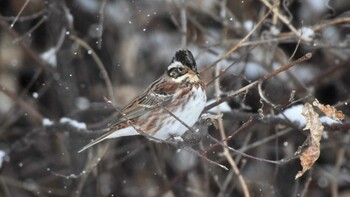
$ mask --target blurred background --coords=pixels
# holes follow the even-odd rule
[[[350,196],[349,108],[350,90],[350,0],[306,0],[302,1],[288,0],[279,1],[251,0],[236,1],[224,0],[65,0],[0,0],[0,196],[221,196],[251,196]],[[104,97],[112,101],[114,106],[121,108],[146,88],[151,83],[163,74],[176,51],[183,48],[189,48],[195,56],[202,79],[207,85],[207,100],[217,100],[309,52],[313,54],[312,58],[264,82],[259,95],[258,88],[253,88],[244,94],[230,99],[210,114],[223,114],[222,119],[210,121],[202,118],[196,126],[200,134],[190,133],[186,135],[190,142],[181,148],[163,143],[156,143],[141,136],[110,140],[79,154],[78,150],[94,138],[118,116],[115,109],[105,102]],[[304,125],[289,119],[301,114],[281,115],[285,109],[312,101],[315,97],[322,103],[335,106],[347,116],[342,124],[326,125],[321,145],[321,156],[311,170],[295,181],[295,175],[301,168],[299,159],[293,159],[281,165],[248,158],[234,152],[230,152],[237,169],[222,153],[224,149],[209,137],[221,140],[221,136],[216,123],[222,120],[226,136],[231,135],[252,117],[249,126],[241,130],[226,142],[229,146],[255,157],[278,161],[284,158],[291,158],[307,137],[308,132],[303,130]],[[198,156],[199,154],[229,168],[225,170]],[[275,11],[269,13],[271,5],[275,6]],[[219,75],[218,81],[212,82]]]

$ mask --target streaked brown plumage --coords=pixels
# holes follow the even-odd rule
[[[125,136],[138,135],[141,133],[151,136],[156,139],[163,140],[174,139],[174,137],[180,137],[183,133],[187,131],[187,127],[171,115],[168,110],[187,125],[191,127],[197,120],[205,106],[206,102],[206,96],[205,85],[200,79],[195,61],[192,54],[189,50],[181,50],[176,52],[175,56],[164,74],[147,88],[146,91],[132,101],[122,111],[122,118],[115,123],[110,129],[101,136],[84,147],[78,152],[80,152],[106,139]]]

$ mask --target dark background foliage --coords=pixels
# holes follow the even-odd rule
[[[348,106],[350,82],[349,17],[350,2],[345,0],[327,1],[306,1],[284,0],[276,7],[296,29],[304,28],[303,33],[309,40],[299,39],[284,22],[278,19],[278,14],[270,14],[240,47],[217,64],[223,70],[234,63],[219,79],[219,84],[209,83],[217,74],[211,65],[247,35],[269,9],[259,0],[230,1],[198,0],[183,1],[171,0],[99,0],[30,0],[1,0],[0,8],[0,149],[3,154],[0,178],[0,196],[244,196],[244,191],[238,175],[242,175],[251,196],[346,196],[350,194],[349,149],[350,135],[347,117],[343,123],[324,127],[326,131],[321,143],[321,156],[311,170],[298,180],[293,179],[301,167],[297,158],[280,166],[230,152],[239,171],[234,171],[232,165],[222,153],[222,146],[209,146],[216,143],[208,135],[222,140],[215,121],[202,120],[194,127],[199,129],[199,134],[189,132],[187,136],[190,140],[181,147],[151,141],[141,136],[110,140],[79,154],[78,150],[91,140],[117,116],[115,110],[104,101],[104,97],[112,101],[115,106],[122,107],[162,74],[177,49],[189,48],[195,56],[203,79],[207,84],[208,99],[216,99],[242,87],[285,64],[309,52],[313,53],[313,58],[294,67],[263,83],[263,91],[268,100],[262,101],[257,88],[252,88],[246,94],[232,98],[226,103],[230,106],[223,109],[223,127],[228,137],[252,117],[252,122],[227,142],[229,146],[255,157],[279,161],[283,158],[290,158],[306,138],[307,132],[302,130],[303,126],[276,115],[288,107],[309,102],[316,98],[322,103],[334,105],[349,116]],[[207,158],[225,166],[230,170],[225,170],[199,157],[197,154],[209,149]],[[112,82],[112,89],[108,89],[108,81],[104,71]],[[88,129],[83,129],[79,124],[85,123]],[[294,101],[289,100],[294,90]],[[102,61],[100,65],[96,60],[96,56]]]

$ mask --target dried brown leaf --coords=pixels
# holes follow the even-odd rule
[[[320,144],[315,142],[311,142],[308,148],[304,151],[300,157],[301,164],[302,166],[302,170],[298,172],[295,178],[296,179],[297,179],[303,175],[306,171],[310,169],[319,157],[320,155]]]
[[[304,130],[310,130],[310,141],[307,145],[307,147],[301,154],[300,159],[302,167],[302,170],[298,172],[295,178],[296,179],[302,176],[306,171],[310,169],[319,157],[320,155],[320,142],[324,129],[323,125],[319,119],[319,115],[315,111],[312,105],[306,102],[302,110],[302,114],[306,120],[306,125]],[[344,115],[341,111],[337,111],[333,106],[321,104],[316,98],[313,105],[318,107],[325,115],[334,120],[339,121],[344,119]],[[300,155],[301,148],[295,153]]]
[[[334,120],[339,122],[344,119],[345,116],[344,115],[342,112],[343,111],[337,111],[335,107],[328,105],[321,104],[316,98],[315,101],[314,100],[313,105],[318,107],[325,115]]]
[[[305,130],[310,130],[310,135],[311,139],[309,144],[305,151],[303,151],[300,157],[301,164],[302,166],[302,170],[298,172],[295,178],[296,179],[302,176],[306,171],[310,169],[319,157],[320,155],[320,142],[324,128],[320,120],[319,121],[319,116],[314,110],[314,109],[311,104],[307,103],[303,107],[302,111],[302,115],[305,117],[306,121],[306,125],[304,129]]]
[[[305,117],[306,121],[306,125],[304,129],[302,130],[310,130],[311,137],[313,141],[315,141],[320,142],[324,128],[320,120],[319,121],[319,116],[314,110],[314,109],[311,104],[307,103],[305,103],[303,108],[302,111],[302,115]]]

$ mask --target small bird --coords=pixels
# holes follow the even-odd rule
[[[188,126],[192,127],[198,119],[206,104],[206,94],[205,85],[200,78],[195,60],[192,54],[188,49],[177,51],[166,71],[160,78],[155,81],[139,96],[133,100],[121,111],[122,117],[103,134],[82,148],[79,153],[94,145],[106,139],[127,136],[139,135],[143,134],[158,140],[163,141],[178,139],[188,130]]]

